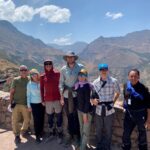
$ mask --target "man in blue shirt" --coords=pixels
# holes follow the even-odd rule
[[[80,135],[79,124],[77,112],[77,94],[74,90],[74,86],[77,81],[78,74],[79,72],[83,67],[83,65],[76,63],[76,61],[78,58],[78,56],[73,52],[67,52],[67,54],[63,57],[67,64],[66,65],[62,67],[61,71],[60,84],[59,86],[61,95],[61,104],[64,105],[64,118],[68,119],[64,122],[65,126],[64,128],[65,140],[65,145],[69,143],[70,138],[74,138],[75,142],[78,138],[79,140]],[[69,131],[69,135],[68,133]]]

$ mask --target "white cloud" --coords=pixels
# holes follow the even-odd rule
[[[55,38],[53,41],[54,43],[60,45],[68,45],[72,44],[71,39],[71,37],[72,33],[70,33],[64,36],[65,37]]]
[[[69,17],[70,19],[71,14],[69,10],[65,8],[61,8],[57,6],[53,5],[46,5],[48,6],[44,6],[40,8],[38,8],[36,9],[36,13],[40,15],[40,17],[48,20],[48,22],[59,23],[69,22]]]
[[[27,5],[23,5],[17,8],[12,0],[0,0],[0,19],[5,20],[7,20],[11,22],[22,22],[31,21],[35,15],[39,15],[40,17],[41,18],[46,19],[48,22],[53,23],[60,23],[69,22],[69,21],[71,14],[69,9],[65,8],[61,8],[57,6],[53,5],[46,5],[39,8],[34,8]]]
[[[117,13],[114,13],[108,12],[104,15],[107,17],[112,18],[110,19],[114,20],[118,19],[124,16],[123,15],[121,12]]]

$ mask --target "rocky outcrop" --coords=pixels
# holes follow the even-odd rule
[[[117,147],[120,147],[122,142],[123,126],[123,121],[124,115],[122,107],[121,108],[119,101],[115,106],[116,110],[114,122],[113,129],[112,143]],[[7,108],[8,108],[9,100],[9,93],[0,91],[0,127],[5,127],[3,128],[11,129],[11,112],[9,112]],[[138,141],[137,140],[137,130],[136,128],[132,134],[131,138],[132,140],[132,144],[133,150],[137,150]],[[91,129],[91,141],[94,141],[95,139],[95,126],[93,121]],[[147,131],[147,135],[149,146],[149,150],[150,148],[150,131]],[[45,131],[49,131],[48,130],[47,118],[45,118]],[[33,129],[33,124],[31,120],[31,129]],[[47,117],[46,115],[44,116]]]

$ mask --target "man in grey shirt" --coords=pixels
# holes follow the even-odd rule
[[[78,75],[79,71],[83,68],[83,65],[76,63],[76,61],[78,58],[78,56],[73,52],[67,52],[67,54],[63,57],[67,64],[66,65],[62,67],[61,71],[60,84],[59,86],[61,95],[61,103],[64,107],[64,116],[66,119],[64,123],[65,124],[64,129],[65,138],[64,145],[69,144],[69,140],[73,138],[76,142],[77,145],[77,139],[79,139],[80,135],[79,124],[77,112],[77,100],[76,96],[77,96],[76,92],[74,90],[74,86],[77,80]],[[69,135],[69,139],[68,137],[67,135]]]

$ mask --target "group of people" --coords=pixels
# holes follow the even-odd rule
[[[86,149],[90,142],[89,140],[92,116],[95,116],[96,140],[96,150],[110,150],[111,148],[112,128],[115,110],[114,105],[120,94],[120,89],[118,81],[109,75],[109,68],[107,64],[98,64],[99,76],[91,84],[88,80],[88,74],[87,69],[83,65],[76,62],[78,56],[73,52],[66,52],[68,53],[62,57],[66,61],[66,65],[62,67],[60,72],[55,69],[52,60],[44,60],[44,72],[41,76],[37,69],[28,70],[27,66],[23,65],[20,66],[20,76],[15,78],[14,79],[11,85],[10,94],[10,101],[12,109],[12,126],[15,137],[15,142],[20,143],[21,141],[20,134],[26,135],[30,124],[30,113],[32,112],[33,117],[35,134],[37,143],[42,142],[45,110],[48,117],[49,131],[48,139],[56,134],[58,138],[58,142],[66,146],[72,143],[81,150],[86,150]],[[124,106],[125,110],[124,129],[122,140],[122,150],[131,150],[131,141],[130,137],[134,128],[137,126],[139,134],[139,150],[147,150],[146,128],[150,128],[150,95],[148,89],[139,81],[140,73],[137,69],[131,69],[128,74],[128,81],[124,85]],[[22,117],[23,119],[23,123],[21,129],[19,123]]]

